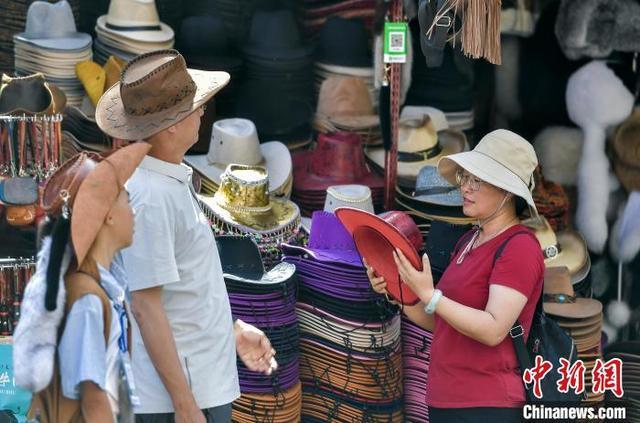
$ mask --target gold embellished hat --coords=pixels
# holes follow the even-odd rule
[[[220,186],[214,197],[198,196],[214,226],[224,224],[234,227],[242,232],[271,233],[281,231],[286,232],[296,230],[300,227],[300,211],[296,204],[286,199],[277,198],[269,194],[268,183],[268,174],[265,167],[230,164],[222,175]]]

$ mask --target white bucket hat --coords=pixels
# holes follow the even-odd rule
[[[532,145],[522,137],[508,130],[497,129],[484,136],[472,151],[459,153],[443,157],[438,163],[438,171],[450,184],[456,184],[456,173],[458,169],[462,168],[484,181],[524,199],[529,206],[533,218],[539,216],[532,196],[532,192],[535,186],[533,175],[534,171],[538,164],[538,160]]]
[[[291,155],[287,147],[282,142],[274,141],[260,143],[255,125],[251,120],[239,118],[217,120],[213,125],[208,154],[204,155],[185,155],[185,162],[194,168],[217,185],[221,184],[221,178],[228,165],[235,164],[250,166],[263,166],[267,169],[269,180],[269,190],[272,194],[282,188],[290,179],[292,172],[292,162]]]

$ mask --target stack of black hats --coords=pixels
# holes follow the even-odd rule
[[[206,14],[186,17],[182,21],[178,32],[177,47],[186,59],[188,67],[198,69],[210,71],[227,71],[231,76],[230,84],[215,97],[217,117],[232,117],[235,109],[235,95],[237,91],[237,86],[242,77],[243,61],[241,57],[235,54],[235,49],[231,39],[228,35],[223,18],[217,12],[209,11]]]
[[[253,17],[248,38],[243,49],[245,64],[245,78],[238,94],[236,116],[252,120],[256,126],[261,140],[279,140],[294,148],[308,144],[310,137],[310,122],[312,114],[312,49],[303,43],[293,12],[287,9],[257,10]]]
[[[424,57],[420,54],[413,60],[412,75],[412,82],[407,95],[405,105],[422,106],[430,106],[442,110],[445,114],[450,126],[455,129],[466,131],[472,129],[474,125],[474,115],[473,111],[475,74],[473,60],[464,56],[460,49],[460,42],[454,48],[451,43],[447,43],[444,50],[442,66],[436,67],[427,67]],[[420,41],[421,35],[417,19],[409,25],[412,33],[413,46],[414,52],[421,52]]]
[[[331,77],[357,77],[363,80],[369,89],[374,103],[378,102],[374,87],[374,72],[371,48],[367,31],[363,20],[357,18],[349,19],[336,16],[331,16],[324,25],[319,35],[315,58],[316,91],[319,91],[321,85],[324,80]]]

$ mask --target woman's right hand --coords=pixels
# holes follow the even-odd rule
[[[377,276],[374,269],[368,264],[363,257],[363,263],[366,269],[367,275],[373,290],[377,293],[383,295],[388,295],[388,292],[386,288],[387,284],[384,278]]]

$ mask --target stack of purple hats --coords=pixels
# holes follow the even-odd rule
[[[431,343],[433,337],[432,333],[421,328],[405,317],[402,317],[402,345],[404,385],[405,411],[405,418],[407,422],[425,423],[429,421],[428,414],[428,408],[426,404],[427,386],[427,378],[430,360]]]
[[[400,335],[400,316],[395,307],[389,305],[383,297],[372,291],[362,262],[351,237],[333,213],[318,211],[313,214],[308,248],[283,245],[284,262],[296,265],[299,284],[297,311],[300,334],[300,376],[303,390],[302,413],[303,421],[327,421],[327,416],[338,421],[402,421],[402,371]]]
[[[275,399],[273,406],[277,406],[276,401],[280,394],[296,386],[299,382],[299,345],[298,324],[295,310],[296,300],[296,266],[289,263],[280,263],[268,272],[265,272],[258,247],[250,237],[221,236],[217,239],[225,281],[234,317],[251,324],[265,332],[276,352],[276,359],[279,365],[278,370],[269,376],[248,370],[239,359],[238,366],[240,385],[242,394],[273,394]]]

